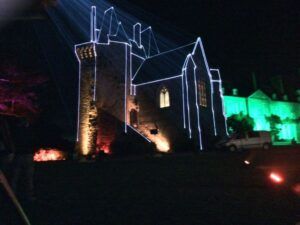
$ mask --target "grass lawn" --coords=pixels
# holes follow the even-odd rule
[[[261,169],[253,168],[243,168],[242,163],[245,158],[245,154],[204,153],[195,155],[172,155],[174,156],[116,159],[110,159],[94,163],[83,163],[69,162],[38,164],[36,168],[36,189],[38,201],[33,204],[25,204],[24,207],[32,221],[33,225],[120,225],[158,225],[162,224],[183,225],[203,224],[216,225],[226,224],[231,225],[283,225],[296,224],[300,219],[300,199],[286,190],[279,190],[268,185]]]

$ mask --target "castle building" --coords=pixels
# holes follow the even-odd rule
[[[79,154],[88,155],[100,150],[111,152],[111,146],[116,142],[123,140],[131,143],[140,139],[148,143],[153,143],[158,151],[167,152],[182,148],[194,148],[200,150],[205,149],[210,141],[218,136],[223,137],[227,136],[227,129],[222,92],[222,84],[219,69],[210,69],[205,53],[202,41],[199,37],[195,42],[169,51],[160,52],[151,27],[143,29],[140,23],[134,24],[132,35],[128,35],[112,7],[104,12],[101,26],[97,27],[96,6],[91,8],[91,38],[89,42],[76,45],[75,50],[79,65],[78,133],[77,137]]]

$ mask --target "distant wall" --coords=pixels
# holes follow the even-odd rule
[[[288,142],[294,138],[296,141],[300,142],[300,124],[295,122],[294,120],[300,117],[300,103],[292,102],[276,101],[266,98],[256,97],[252,97],[244,98],[246,97],[228,96],[224,97],[225,104],[225,108],[226,116],[228,117],[234,114],[237,114],[241,112],[246,115],[248,115],[254,119],[255,123],[254,130],[270,130],[270,123],[266,120],[266,116],[275,115],[279,116],[282,121],[282,125],[278,125],[281,130],[279,134],[279,138]]]

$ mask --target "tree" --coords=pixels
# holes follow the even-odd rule
[[[300,123],[300,117],[296,118],[287,118],[282,121],[282,123],[292,123],[296,124]]]
[[[266,116],[266,120],[270,123],[270,128],[271,132],[270,130],[272,136],[275,141],[279,140],[279,134],[281,130],[278,126],[278,125],[282,124],[282,121],[280,117],[276,115],[272,114],[270,116]]]
[[[239,114],[234,114],[229,117],[228,116],[227,122],[229,129],[232,133],[238,133],[243,134],[250,131],[253,131],[254,125],[254,119],[248,115],[244,115],[241,111]]]
[[[29,118],[39,112],[39,109],[37,103],[37,95],[35,89],[39,86],[47,81],[46,77],[39,75],[30,73],[26,73],[14,66],[8,65],[4,65],[0,67],[0,114],[5,115],[9,115]]]

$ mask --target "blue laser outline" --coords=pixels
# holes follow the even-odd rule
[[[94,6],[91,7],[90,23],[90,30],[91,42],[96,42],[96,32],[95,27],[97,26],[96,23],[96,7]]]
[[[133,85],[133,89],[134,91],[133,95],[136,96],[136,85]]]
[[[119,21],[118,24],[118,26],[115,34],[112,34],[108,36],[111,37],[117,37],[120,31],[121,28],[122,30],[123,31],[125,35],[127,40],[129,40],[129,37],[128,37],[126,32],[122,24],[123,23]]]
[[[125,133],[127,133],[127,86],[128,72],[128,68],[127,70],[128,64],[128,47],[129,46],[125,45],[125,50],[126,48],[125,53],[125,83],[124,90],[125,88],[124,104],[125,108],[124,113],[125,114],[124,117],[124,122],[125,120],[124,125],[125,126],[124,129]]]
[[[142,86],[146,85],[160,82],[164,81],[178,78],[182,77],[182,73],[181,75],[174,76],[166,78],[156,80],[143,83],[137,84],[134,85],[136,86]]]
[[[141,23],[137,23],[133,25],[133,41],[137,44],[138,48],[142,49],[140,48],[142,48],[141,37],[141,25],[142,27]],[[139,38],[137,42],[137,40],[136,33],[138,32],[138,38]],[[136,30],[137,28],[135,27],[139,27],[139,30],[138,31]]]
[[[194,67],[194,84],[195,92],[196,100],[195,98],[196,103],[197,115],[198,134],[199,138],[200,150],[203,150],[202,139],[202,134],[200,117],[200,113],[198,97],[199,96],[197,84],[197,79],[196,74],[197,66],[194,60],[192,55],[190,54],[189,56],[193,63]]]
[[[227,118],[225,110],[224,97],[222,90],[222,81],[220,71],[219,69],[210,69],[210,71],[214,71],[218,73],[218,76],[219,80],[213,80],[211,81],[219,83],[218,85],[222,103],[222,111],[224,119],[226,135],[229,136],[228,130],[227,119]]]
[[[80,95],[81,89],[81,62],[78,56],[76,50],[76,46],[75,49],[75,54],[77,59],[79,63],[79,71],[78,75],[79,79],[78,84],[78,104],[77,108],[78,106],[77,121],[77,130],[76,139],[78,143],[79,140],[79,135],[80,119],[80,106],[81,106],[80,102],[80,98],[81,94]]]
[[[145,58],[134,53],[131,53],[131,55],[135,56],[143,60],[144,62],[145,60]]]
[[[145,61],[146,60],[144,60],[139,67],[136,72],[132,79],[132,82],[138,74],[138,73],[142,67]]]
[[[185,107],[187,107],[188,115],[189,137],[192,138],[191,124],[190,119],[189,95],[188,90],[189,89],[187,81],[187,63],[190,58],[194,65],[194,77],[196,96],[196,101],[198,128],[200,148],[203,149],[202,143],[199,108],[197,100],[198,96],[196,73],[197,66],[193,58],[194,55],[197,48],[197,44],[199,44],[201,49],[202,55],[204,59],[207,72],[209,76],[211,87],[211,107],[213,118],[214,132],[217,136],[215,117],[213,96],[214,92],[213,83],[212,76],[210,72],[202,41],[200,37],[195,42],[164,52],[160,52],[151,27],[149,27],[143,30],[139,29],[138,32],[135,31],[136,26],[142,27],[141,23],[136,23],[133,27],[133,39],[129,39],[127,34],[122,24],[119,20],[113,6],[104,12],[101,28],[97,30],[96,6],[91,6],[91,42],[87,42],[75,45],[75,51],[77,59],[79,62],[79,83],[81,79],[81,61],[76,51],[77,47],[87,44],[93,43],[94,53],[96,59],[97,55],[95,45],[109,45],[112,43],[124,44],[126,49],[125,64],[125,97],[124,95],[125,103],[125,133],[127,133],[127,123],[127,96],[128,74],[128,46],[130,46],[130,93],[136,95],[136,87],[173,79],[180,78],[182,79],[183,118],[184,124],[184,129],[186,129],[186,122]],[[134,85],[132,83],[145,61],[147,59],[181,49],[191,45],[195,45],[193,53],[188,55],[183,67],[183,73],[179,75]],[[107,36],[107,43],[99,42],[104,25],[106,14],[110,12],[109,30]],[[132,56],[138,57],[143,60],[143,61],[135,74],[132,78]],[[117,36],[120,29],[122,29],[126,37],[128,42],[111,41],[110,37],[114,37]],[[141,33],[149,31],[148,55],[142,43]],[[136,44],[138,48],[143,49],[146,58],[143,57],[132,52],[132,46],[131,42]],[[80,83],[79,85],[78,115],[77,128],[77,142],[79,139],[79,135],[80,117],[79,113],[80,109]],[[151,46],[151,35],[156,45],[158,54],[150,56]],[[111,34],[113,15],[118,23],[116,34]],[[94,71],[95,75],[94,100],[96,99],[96,88],[97,60],[95,59],[95,66]],[[224,109],[223,94],[222,96],[223,114],[225,118],[226,134],[227,132],[227,128],[226,117],[224,113]],[[136,36],[136,32],[139,36],[139,43],[137,43]],[[184,90],[184,79],[186,88]],[[138,130],[133,129],[141,135]],[[219,89],[222,86],[220,81]],[[218,70],[219,75],[220,77],[220,72]]]
[[[93,100],[96,101],[96,95],[97,85],[96,87],[97,81],[97,55],[95,43],[93,43],[94,59],[94,65],[95,63],[94,68],[94,87]]]
[[[129,78],[130,84],[130,95],[133,95],[133,91],[132,78],[132,72],[133,74],[132,67],[132,53],[131,55],[132,50],[132,46],[130,46],[130,55],[129,53],[130,57],[129,55],[130,59],[130,66],[129,64],[130,70],[130,80]]]
[[[191,121],[190,117],[191,117],[190,113],[189,96],[189,89],[187,77],[187,68],[188,58],[187,56],[185,63],[183,71],[184,76],[185,80],[186,92],[186,97],[188,116],[188,126],[189,136],[190,140],[192,138]]]
[[[145,48],[142,43],[137,43],[136,38],[135,40],[136,31],[135,33],[135,28],[138,24],[141,28],[142,27],[141,23],[136,23],[133,27],[134,32],[133,33],[133,38],[131,39],[127,38],[129,37],[123,26],[118,17],[114,8],[115,7],[110,7],[109,9],[105,10],[102,18],[102,22],[100,28],[100,29],[95,28],[96,32],[97,30],[99,34],[96,41],[97,42],[99,43],[101,35],[101,33],[103,30],[105,20],[108,13],[110,13],[109,30],[108,34],[107,35],[108,42],[111,41],[110,38],[110,36],[117,36],[111,34],[111,29],[113,17],[115,18],[118,23],[118,26],[117,31],[119,28],[120,25],[127,39],[127,42],[132,42],[136,44],[139,49],[142,49],[145,55],[145,59],[149,57],[149,54],[147,54]],[[154,35],[151,26],[143,30],[144,31],[150,29],[151,32],[150,33],[154,41],[157,52],[160,53],[155,36]],[[142,40],[141,35],[142,34],[142,30],[139,30],[138,35],[140,36],[140,40]],[[150,44],[149,49],[153,48],[152,47],[150,42]]]
[[[130,128],[142,137],[150,143],[152,143],[152,141],[142,134],[137,130],[130,125],[127,126]]]
[[[203,45],[201,38],[200,37],[198,38],[196,43],[198,44],[199,42],[201,49],[202,55],[204,59],[206,70],[209,76],[210,82],[211,86],[210,84],[211,94],[211,108],[213,117],[213,121],[214,131],[215,136],[217,136],[216,124],[215,119],[215,113],[213,107],[214,107],[213,94],[214,93],[212,81],[212,76],[210,72],[206,56]],[[193,53],[194,55],[196,50],[196,45]]]
[[[181,83],[182,87],[182,98],[183,114],[183,128],[186,129],[186,117],[185,112],[186,114],[185,109],[185,103],[184,88],[184,74],[182,74],[182,80],[181,78],[182,85]]]
[[[193,42],[179,47],[177,48],[162,52],[153,56],[149,57],[148,59],[154,58],[154,57],[169,53],[183,48],[193,45],[194,45],[198,42]]]
[[[149,31],[149,36],[148,51],[148,58],[151,57],[151,37],[154,41],[154,43],[156,47],[157,54],[154,55],[160,54],[160,51],[158,46],[157,41],[154,35],[153,30],[151,26],[150,26],[145,29],[141,31],[141,34],[147,31]]]

